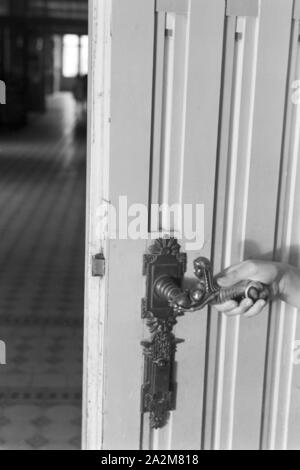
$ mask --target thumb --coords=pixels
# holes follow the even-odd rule
[[[229,287],[239,282],[237,275],[234,271],[234,273],[227,273],[229,274],[224,273],[220,274],[216,279],[217,282],[220,287]]]
[[[230,267],[218,275],[216,278],[217,283],[222,287],[229,287],[247,279],[248,279],[248,273],[246,272],[246,268],[244,264],[240,264],[240,265]]]

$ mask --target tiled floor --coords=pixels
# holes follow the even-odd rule
[[[75,130],[75,105],[71,95],[61,94],[49,99],[47,115],[30,117],[30,124],[21,131],[0,133],[0,340],[5,341],[7,350],[7,365],[0,366],[0,449],[80,449],[83,312],[83,285],[85,213],[85,136]]]

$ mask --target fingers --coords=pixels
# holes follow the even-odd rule
[[[255,305],[251,299],[245,299],[239,304],[234,301],[230,301],[220,305],[215,305],[215,307],[219,312],[224,313],[227,317],[243,316],[246,318],[251,318],[261,313],[265,307],[267,302],[263,300],[256,301]]]
[[[219,312],[224,313],[228,313],[238,307],[238,303],[232,300],[233,301],[229,301],[222,304],[214,305],[214,306]]]
[[[226,315],[231,317],[236,316],[241,316],[247,313],[252,306],[253,308],[253,301],[250,299],[245,299],[233,309],[230,311],[225,312]]]
[[[245,314],[245,318],[252,318],[258,315],[263,311],[267,304],[268,303],[264,300],[258,300],[253,306],[253,307],[248,310]]]

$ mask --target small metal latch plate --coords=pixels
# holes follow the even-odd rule
[[[106,267],[105,258],[103,254],[101,253],[92,257],[92,276],[95,277],[104,277],[105,275],[105,271]]]

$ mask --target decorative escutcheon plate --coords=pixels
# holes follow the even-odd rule
[[[161,428],[167,423],[169,412],[175,409],[176,403],[176,364],[175,359],[176,345],[183,341],[175,338],[173,330],[178,314],[168,300],[157,295],[155,291],[155,285],[162,276],[169,276],[178,287],[178,293],[182,292],[181,287],[185,272],[187,259],[186,254],[180,253],[180,246],[175,239],[159,239],[151,247],[148,254],[144,256],[144,274],[146,278],[146,296],[142,303],[142,316],[146,321],[152,337],[147,341],[142,342],[144,349],[144,383],[142,389],[142,413],[150,412],[151,428]]]

